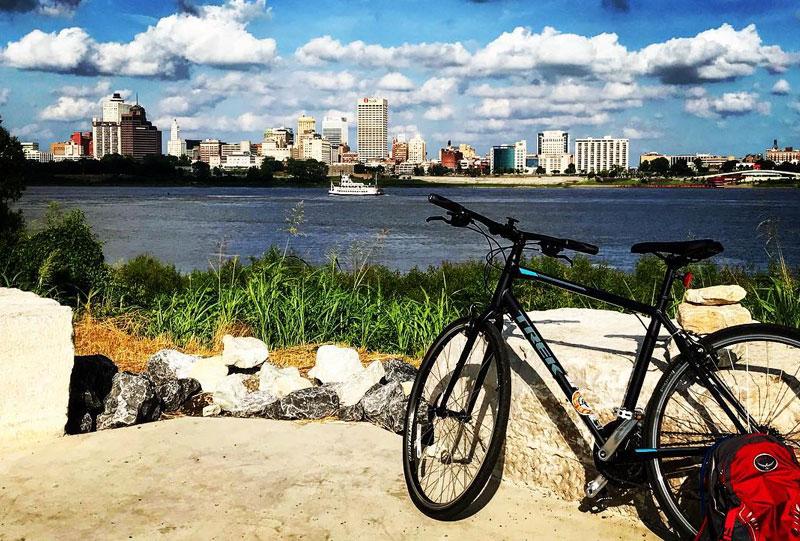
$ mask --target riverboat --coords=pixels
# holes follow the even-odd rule
[[[329,195],[353,196],[371,196],[384,195],[384,190],[378,187],[376,179],[374,184],[367,184],[353,181],[349,175],[345,174],[340,177],[339,185],[336,185],[332,179],[329,191]]]

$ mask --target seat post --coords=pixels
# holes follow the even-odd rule
[[[671,291],[671,287],[674,281],[676,267],[673,267],[672,262],[665,258],[666,267],[667,267],[658,300],[655,308],[662,313],[666,307],[666,303],[670,297]]]

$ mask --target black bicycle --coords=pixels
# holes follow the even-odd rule
[[[501,237],[512,244],[489,251],[488,259],[501,250],[508,253],[490,303],[481,314],[455,320],[434,341],[423,360],[411,392],[404,430],[404,474],[411,498],[420,510],[435,519],[450,520],[462,514],[486,487],[504,443],[511,398],[509,361],[501,333],[506,316],[519,327],[594,438],[594,459],[599,475],[587,484],[586,495],[593,498],[609,484],[626,487],[650,485],[669,523],[682,535],[693,536],[700,522],[699,466],[709,446],[727,435],[751,432],[771,433],[800,451],[800,378],[800,331],[771,324],[741,324],[700,338],[676,326],[667,316],[673,282],[681,277],[680,268],[720,253],[724,247],[712,240],[643,243],[632,246],[631,253],[657,255],[666,263],[666,272],[655,307],[601,290],[566,281],[520,265],[525,248],[534,248],[551,257],[561,257],[564,250],[594,255],[599,248],[587,243],[522,231],[517,228],[512,217],[502,224],[433,193],[428,201],[447,210],[447,216],[431,216],[427,221],[442,220],[454,227],[469,228],[484,234],[486,238]],[[603,426],[512,293],[514,280],[532,280],[615,305],[651,318],[614,421]],[[680,351],[662,375],[644,411],[636,406],[662,325]]]

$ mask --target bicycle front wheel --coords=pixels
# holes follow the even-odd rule
[[[645,445],[652,448],[688,447],[707,448],[724,437],[747,432],[764,432],[776,436],[800,455],[800,331],[769,324],[749,324],[729,328],[705,337],[702,341],[714,360],[715,366],[713,372],[718,386],[728,396],[727,400],[718,401],[688,362],[679,360],[664,375],[658,384],[648,405],[645,428]],[[701,522],[699,472],[703,456],[657,459],[648,463],[648,471],[654,493],[671,525],[682,535],[694,536]]]
[[[505,346],[497,329],[489,322],[479,323],[474,319],[462,318],[449,325],[434,342],[424,358],[410,395],[404,431],[403,452],[404,473],[410,497],[417,507],[428,516],[441,520],[457,518],[479,495],[489,480],[503,445],[510,408],[510,370]],[[460,358],[466,359],[463,369],[455,373]],[[442,400],[449,386],[452,390],[445,404]]]

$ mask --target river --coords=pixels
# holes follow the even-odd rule
[[[521,220],[517,227],[549,235],[569,237],[599,245],[600,253],[592,258],[622,269],[631,269],[637,258],[628,251],[633,242],[713,238],[723,243],[726,252],[715,258],[716,262],[762,268],[768,264],[764,230],[758,225],[766,220],[778,221],[784,254],[791,265],[800,266],[800,191],[776,189],[659,189],[581,188],[564,189],[432,188],[389,188],[387,196],[374,198],[344,198],[328,196],[325,188],[154,187],[35,187],[28,188],[19,204],[30,224],[40,223],[50,201],[58,202],[65,209],[80,207],[104,245],[107,262],[114,263],[147,252],[183,271],[206,267],[220,256],[259,256],[273,244],[282,250],[287,245],[308,262],[321,263],[335,250],[345,262],[361,261],[366,253],[372,261],[399,270],[483,257],[487,242],[471,231],[449,227],[440,222],[425,223],[425,217],[441,212],[425,200],[432,190],[500,221],[509,215]],[[297,236],[286,233],[286,216],[299,201],[303,201],[304,219]]]

